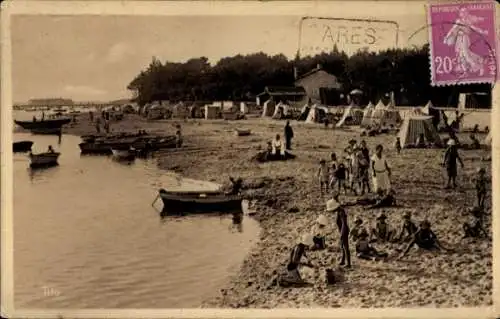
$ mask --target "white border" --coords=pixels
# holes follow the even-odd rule
[[[325,16],[325,12],[331,12],[331,17],[336,14],[331,2],[240,2],[174,2],[74,1],[15,1],[2,3],[1,20],[1,126],[1,207],[2,211],[1,220],[2,233],[1,242],[2,261],[1,278],[1,314],[9,318],[55,318],[59,316],[74,318],[135,318],[139,317],[156,318],[293,318],[442,318],[491,318],[500,313],[496,307],[440,309],[427,308],[391,309],[366,308],[358,309],[318,309],[312,308],[264,310],[258,309],[238,310],[226,309],[144,309],[44,310],[40,309],[20,310],[13,309],[13,247],[12,216],[13,200],[12,150],[11,146],[12,134],[12,103],[10,14],[25,14],[80,15],[84,14],[105,15],[280,15],[303,16]],[[376,1],[365,3],[357,2],[357,11],[352,10],[352,5],[343,7],[354,19],[359,11],[369,12],[373,16],[393,5],[394,1],[385,2]],[[493,172],[498,172],[499,168],[498,158],[499,154],[497,137],[500,133],[500,129],[495,125],[491,125],[493,136]],[[492,115],[492,122],[496,123],[499,118],[499,112],[496,107],[500,101],[500,89],[496,86],[494,93]],[[498,256],[497,243],[499,234],[493,231],[493,261]],[[492,174],[493,189],[498,189],[500,180],[498,174]],[[497,287],[494,283],[493,288],[494,304],[498,305],[500,301]],[[493,214],[493,229],[500,229],[500,219]],[[493,208],[499,207],[500,196],[493,194]],[[498,279],[498,267],[493,267],[493,277]]]

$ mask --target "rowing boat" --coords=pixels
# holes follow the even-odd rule
[[[159,196],[162,200],[164,205],[162,213],[167,215],[184,214],[198,214],[221,213],[243,213],[242,202],[243,198],[239,195],[228,195],[220,191],[211,191],[203,192],[199,191],[193,192],[187,192],[167,191],[162,188],[159,192]]]
[[[58,164],[58,158],[60,154],[61,153],[55,152],[45,152],[47,153],[31,154],[29,155],[31,162],[29,166],[33,168],[44,167],[54,166]]]

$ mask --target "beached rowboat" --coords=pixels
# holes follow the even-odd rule
[[[243,213],[242,202],[243,198],[239,195],[227,195],[224,193],[219,191],[205,192],[184,192],[168,191],[161,189],[158,196],[162,199],[164,205],[162,213],[169,215],[170,214],[196,214],[219,213]]]
[[[67,118],[64,118],[60,119],[51,119],[35,121],[21,121],[15,120],[14,122],[18,125],[25,129],[29,130],[36,129],[55,129],[59,128],[59,130],[62,126],[67,124],[71,122],[71,119]]]
[[[21,141],[17,142],[14,142],[13,145],[13,152],[27,152],[31,150],[33,143],[32,141]]]
[[[43,167],[54,166],[58,164],[57,160],[60,154],[61,153],[55,152],[45,152],[47,153],[34,154],[30,154],[29,156],[31,161],[30,166],[30,167],[34,168],[39,167]]]

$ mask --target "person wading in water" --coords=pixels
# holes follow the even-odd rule
[[[289,121],[287,121],[284,129],[285,145],[286,150],[291,150],[291,146],[292,140],[294,136],[294,133]]]

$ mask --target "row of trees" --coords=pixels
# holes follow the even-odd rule
[[[129,83],[128,89],[133,91],[140,105],[157,100],[169,100],[173,101],[184,100],[251,100],[267,86],[294,86],[294,66],[298,69],[299,75],[309,71],[320,64],[324,70],[336,76],[343,85],[343,94],[357,88],[364,92],[364,100],[370,100],[375,102],[389,92],[394,91],[398,105],[422,105],[431,99],[436,106],[456,106],[459,92],[491,92],[490,85],[462,85],[442,87],[430,86],[429,49],[428,45],[419,48],[386,50],[378,53],[361,51],[349,57],[335,48],[332,52],[290,60],[282,54],[271,56],[261,52],[259,53],[222,58],[215,65],[211,65],[206,57],[194,58],[184,63],[162,62],[156,58]]]

